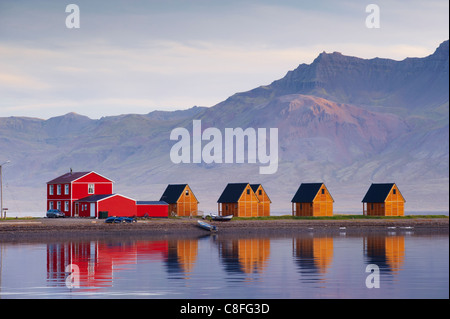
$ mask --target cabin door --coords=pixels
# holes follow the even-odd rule
[[[95,212],[95,203],[90,203],[90,217],[96,217]]]

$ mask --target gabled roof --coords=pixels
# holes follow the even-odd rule
[[[91,195],[87,197],[85,197],[74,202],[89,202],[93,203],[94,202],[98,202],[105,199],[116,196],[121,196],[119,197],[125,198],[130,200],[135,201],[135,200],[126,196],[119,194],[101,194],[97,195]]]
[[[187,186],[189,185],[187,184],[169,184],[160,199],[160,201],[164,201],[169,204],[173,204],[177,203],[178,200]]]
[[[54,179],[46,183],[49,184],[66,184],[71,183],[83,177],[92,173],[93,173],[101,177],[106,179],[111,182],[115,182],[114,181],[94,171],[89,171],[85,172],[69,172]]]
[[[78,179],[92,172],[90,171],[86,172],[69,172],[54,179],[46,183],[49,184],[66,184]]]
[[[250,186],[255,194],[256,195],[258,194],[256,193],[259,187],[261,186],[261,187],[264,191],[264,192],[269,199],[270,203],[271,202],[270,198],[265,190],[262,185],[263,184],[250,184]]]
[[[396,183],[380,183],[378,184],[372,184],[366,194],[362,201],[362,202],[375,203],[384,203],[391,190],[395,184]]]
[[[91,195],[87,197],[85,197],[76,201],[77,202],[97,202],[106,198],[108,198],[113,196],[116,194],[103,194],[101,195]]]
[[[229,183],[224,190],[217,202],[220,203],[237,203],[248,184],[249,183]]]
[[[298,189],[291,202],[296,203],[312,203],[323,183],[302,183]]]

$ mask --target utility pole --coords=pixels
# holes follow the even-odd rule
[[[6,218],[6,214],[4,214],[3,212],[3,199],[2,182],[2,166],[8,163],[10,163],[9,159],[8,161],[4,162],[5,163],[0,164],[0,218]],[[3,217],[3,213],[4,215]]]

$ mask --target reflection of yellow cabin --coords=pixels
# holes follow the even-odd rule
[[[368,257],[372,258],[377,261],[383,260],[390,269],[396,271],[401,270],[404,262],[405,250],[405,240],[404,236],[371,236],[366,239],[366,249]]]
[[[325,273],[330,265],[332,261],[333,253],[333,237],[314,237],[312,238],[298,238],[294,240],[294,252],[296,257],[308,259],[312,260],[317,270],[321,273]]]
[[[384,184],[372,184],[366,194],[363,200],[363,214],[370,216],[404,216],[404,206],[405,200],[395,183],[388,183]]]
[[[270,253],[270,239],[239,239],[237,243],[237,249],[238,259],[243,271],[246,273],[251,273],[256,272],[260,273],[266,266]]]
[[[195,264],[197,259],[198,247],[198,240],[178,240],[176,245],[178,260],[181,266],[184,270],[187,273],[191,272]]]

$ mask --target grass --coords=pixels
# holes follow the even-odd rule
[[[442,215],[417,215],[395,216],[375,216],[353,215],[335,215],[331,216],[311,217],[299,216],[283,215],[281,216],[254,217],[233,217],[233,220],[351,220],[360,219],[364,220],[379,219],[401,219],[399,220],[406,219],[406,220],[413,219],[419,219],[428,218],[426,219],[435,218],[444,218],[448,219],[450,216]]]

